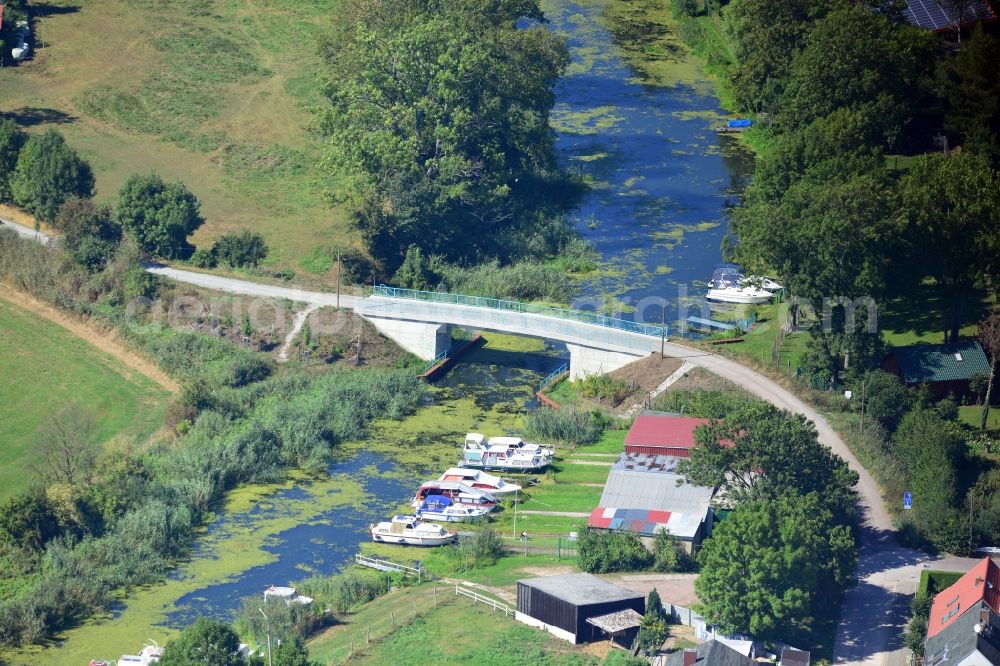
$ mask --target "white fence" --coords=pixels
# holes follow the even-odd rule
[[[495,612],[500,611],[504,612],[505,616],[509,616],[514,614],[514,610],[508,606],[493,599],[489,598],[467,589],[456,583],[455,590],[456,595],[461,595],[472,599],[477,603],[482,603],[491,607]]]

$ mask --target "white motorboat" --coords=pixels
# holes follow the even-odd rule
[[[773,293],[753,287],[733,285],[720,288],[710,289],[706,296],[707,300],[712,301],[739,304],[761,304],[769,302],[774,296]]]
[[[550,465],[555,453],[554,448],[526,442],[517,437],[494,437],[487,439],[480,433],[467,433],[463,450],[462,466],[488,470],[503,470],[523,472],[539,471]]]
[[[521,486],[514,484],[480,470],[464,468],[450,468],[440,476],[439,481],[451,481],[463,483],[476,489],[482,490],[496,497],[501,498],[511,496],[521,490]]]
[[[456,532],[448,531],[439,525],[424,522],[413,516],[396,515],[389,521],[385,521],[370,525],[369,531],[373,541],[378,542],[422,546],[439,546],[454,542],[458,536]]]
[[[741,281],[740,285],[746,287],[748,286],[757,288],[774,294],[782,290],[783,286],[772,278],[767,276],[747,276]]]
[[[484,509],[488,512],[494,510],[498,499],[485,490],[474,488],[464,483],[455,481],[429,481],[422,484],[416,494],[411,506],[416,509],[426,500],[436,497],[446,497],[452,500],[457,505]]]
[[[490,509],[482,507],[474,507],[457,504],[449,497],[438,495],[433,496],[422,502],[416,513],[417,517],[423,520],[429,520],[437,522],[464,522],[478,520],[487,514]]]
[[[714,271],[712,279],[708,283],[709,289],[705,299],[711,301],[740,304],[762,304],[770,301],[774,294],[764,286],[777,287],[774,292],[782,288],[777,282],[765,277],[745,278],[739,267],[732,264],[723,264]]]

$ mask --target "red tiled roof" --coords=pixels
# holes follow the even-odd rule
[[[931,608],[928,626],[928,638],[937,634],[947,627],[967,610],[980,602],[984,601],[996,612],[1000,612],[1000,568],[989,558],[985,558],[952,585],[936,595]]]
[[[625,439],[625,446],[653,446],[689,449],[694,447],[694,431],[698,426],[709,424],[709,419],[655,414],[642,414],[636,418]]]

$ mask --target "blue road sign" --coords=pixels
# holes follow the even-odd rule
[[[912,493],[908,491],[904,492],[903,503],[904,509],[908,510],[912,508]]]

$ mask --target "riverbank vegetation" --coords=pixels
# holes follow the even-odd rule
[[[41,641],[53,630],[66,627],[115,602],[132,587],[157,581],[189,551],[196,529],[205,523],[226,493],[240,484],[277,481],[294,467],[322,475],[338,442],[360,439],[373,418],[397,418],[412,411],[425,389],[409,371],[337,370],[321,373],[277,372],[267,356],[203,334],[178,331],[147,320],[145,308],[126,307],[129,297],[156,295],[157,283],[137,266],[134,247],[121,245],[102,270],[91,273],[58,248],[44,246],[0,229],[0,279],[61,307],[102,321],[123,340],[159,362],[162,367],[185,383],[185,390],[168,411],[166,436],[137,446],[106,453],[96,450],[77,457],[71,483],[49,468],[26,490],[0,504],[0,556],[3,560],[0,603],[0,644],[8,646]],[[69,432],[80,424],[66,424]]]

